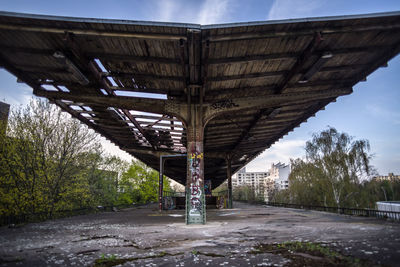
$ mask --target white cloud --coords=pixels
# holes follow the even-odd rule
[[[124,151],[120,149],[115,145],[106,139],[102,137],[100,141],[101,144],[103,148],[106,153],[112,155],[117,156],[124,160],[128,162],[130,162],[135,158],[131,156],[131,155]]]
[[[304,156],[304,149],[306,141],[304,140],[282,140],[273,145],[269,149],[265,151],[259,156],[247,165],[246,168],[247,171],[267,171],[272,163],[282,162],[288,164],[291,158],[295,159],[296,158],[300,158]]]
[[[173,21],[176,16],[177,10],[178,9],[177,2],[172,0],[162,0],[164,1],[159,1],[158,12],[157,20],[160,21],[169,22]]]
[[[232,7],[233,0],[206,0],[203,2],[195,2],[179,0],[164,0],[156,2],[157,6],[153,13],[155,14],[151,19],[155,21],[172,22],[192,23],[201,24],[210,24],[221,23],[225,21],[229,20],[228,15],[231,5]]]
[[[295,1],[289,0],[275,0],[269,12],[267,19],[270,20],[285,19],[296,18],[300,18],[314,16],[317,10],[323,6],[326,0],[299,0]]]
[[[381,119],[391,121],[393,124],[398,125],[400,124],[400,113],[394,110],[390,110],[387,108],[374,104],[370,104],[366,106],[367,112],[371,114],[374,117],[378,119]]]
[[[197,23],[204,25],[207,24],[213,24],[220,23],[224,20],[226,20],[226,15],[228,14],[229,2],[228,0],[206,0],[203,5],[201,11],[200,9],[199,15],[197,21]]]

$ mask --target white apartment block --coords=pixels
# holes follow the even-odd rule
[[[242,186],[246,185],[251,187],[254,188],[255,192],[259,194],[263,194],[264,192],[264,179],[270,174],[267,172],[246,172],[245,168],[243,168],[237,173],[235,178],[233,179],[232,180],[232,186],[235,187]]]
[[[289,186],[289,182],[288,178],[290,173],[290,166],[280,162],[276,164],[272,164],[270,169],[269,170],[269,176],[265,178],[264,183],[264,196],[267,202],[272,191],[276,190],[280,190],[287,189]]]

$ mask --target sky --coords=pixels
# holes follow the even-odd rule
[[[108,0],[86,1],[78,0],[61,1],[51,0],[46,1],[36,0],[1,0],[0,10],[14,12],[65,16],[150,21],[193,23],[205,25],[210,24],[287,19],[374,13],[381,12],[400,11],[400,1],[396,0],[389,1],[363,0],[263,0],[163,0]],[[381,175],[387,175],[390,171],[400,175],[400,104],[400,55],[389,61],[389,67],[379,69],[367,77],[367,81],[359,83],[353,89],[352,95],[339,97],[336,102],[332,103],[279,141],[246,166],[248,171],[267,171],[271,164],[279,162],[289,163],[290,159],[304,157],[305,141],[312,139],[312,134],[323,130],[330,126],[347,133],[357,139],[369,139],[373,156],[371,163]],[[27,104],[32,96],[32,89],[25,85],[16,82],[16,78],[4,70],[0,68],[0,101],[7,102],[14,107]],[[132,159],[129,155],[103,139],[102,143],[108,153],[118,155],[127,160]]]

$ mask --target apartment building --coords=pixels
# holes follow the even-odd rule
[[[280,162],[276,164],[272,164],[270,169],[268,170],[269,174],[264,180],[264,196],[266,200],[267,201],[268,201],[271,195],[274,190],[280,190],[287,189],[289,186],[289,182],[288,178],[290,173],[290,166]]]
[[[257,194],[263,194],[264,192],[264,179],[270,174],[267,172],[246,172],[246,168],[242,168],[236,175],[232,181],[232,186],[235,187],[247,185],[253,188]]]
[[[376,176],[372,178],[380,181],[387,180],[392,181],[400,179],[400,175],[394,175],[394,173],[390,173],[386,176]]]

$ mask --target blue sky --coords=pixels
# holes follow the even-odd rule
[[[268,20],[357,14],[396,11],[400,11],[400,1],[334,0],[272,0],[268,1],[254,0],[207,0],[203,1],[189,0],[163,0],[157,1],[153,0],[77,1],[73,0],[65,1],[56,1],[2,0],[0,10],[6,11],[66,16],[104,18],[209,24]],[[288,163],[289,159],[304,156],[304,150],[305,142],[311,138],[311,134],[325,129],[329,125],[347,133],[357,139],[369,139],[371,146],[371,151],[374,155],[372,163],[381,175],[390,172],[400,174],[400,113],[400,55],[389,62],[389,67],[380,69],[368,77],[367,81],[357,84],[354,88],[354,93],[348,96],[340,97],[336,103],[329,104],[324,111],[317,112],[316,117],[310,119],[270,148],[247,166],[249,171],[264,171],[268,169],[271,163],[279,161]],[[32,90],[24,84],[17,84],[15,77],[0,69],[0,99],[13,105],[26,104],[32,95]],[[105,149],[112,154],[117,154],[124,158],[129,159],[128,155],[104,140]]]

